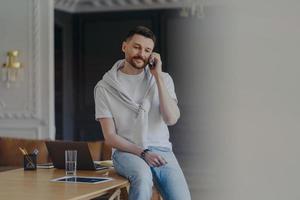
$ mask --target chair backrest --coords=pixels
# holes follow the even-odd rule
[[[4,137],[0,137],[0,166],[23,166],[23,155],[19,149],[19,147],[25,148],[30,154],[34,149],[38,149],[39,153],[37,157],[37,163],[45,163],[51,161],[49,157],[47,149],[45,143],[46,140],[30,139],[12,138]],[[109,160],[111,156],[111,148],[102,141],[89,141],[88,144],[93,160]]]
[[[112,147],[110,146],[104,141],[103,144],[101,158],[101,160],[111,160],[112,152]]]
[[[11,138],[1,137],[0,140],[0,165],[3,166],[22,166],[23,164],[23,155],[19,149],[19,147],[25,148],[28,152],[29,153],[33,152],[34,149],[38,149],[39,153],[37,159],[37,163],[44,163],[49,162],[48,154],[45,143],[45,140],[19,139],[21,138]]]

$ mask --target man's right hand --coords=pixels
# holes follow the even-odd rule
[[[149,151],[148,150],[145,154],[144,160],[145,160],[150,167],[159,167],[164,165],[168,163],[167,162],[163,157],[156,153]]]

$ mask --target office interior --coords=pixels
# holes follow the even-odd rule
[[[299,134],[300,106],[299,80],[300,25],[300,2],[289,0],[285,1],[233,0],[173,0],[99,1],[93,0],[65,1],[61,0],[49,1],[35,0],[31,1],[1,0],[0,5],[0,66],[7,61],[7,51],[18,50],[19,54],[16,59],[22,66],[21,76],[16,81],[8,84],[1,76],[0,89],[0,137],[39,139],[86,141],[103,140],[101,128],[94,118],[94,105],[93,90],[96,83],[117,59],[122,58],[121,43],[124,35],[131,27],[142,24],[151,28],[158,37],[156,50],[161,53],[163,61],[163,70],[169,73],[173,78],[182,116],[176,125],[169,127],[173,149],[184,171],[193,199],[214,200],[266,200],[299,199],[300,193],[298,189],[300,161]]]

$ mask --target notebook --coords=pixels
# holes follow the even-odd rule
[[[87,142],[62,141],[46,141],[46,146],[50,157],[53,163],[54,167],[60,169],[64,169],[65,167],[65,150],[77,150],[77,170],[99,170],[106,169],[109,167],[102,166],[99,164],[94,162],[90,153],[89,147]]]

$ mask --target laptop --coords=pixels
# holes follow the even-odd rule
[[[53,163],[54,167],[60,169],[64,169],[65,167],[65,150],[77,150],[77,169],[80,170],[98,170],[107,169],[107,167],[99,165],[93,161],[87,142],[62,141],[46,141],[46,146],[50,157]]]

